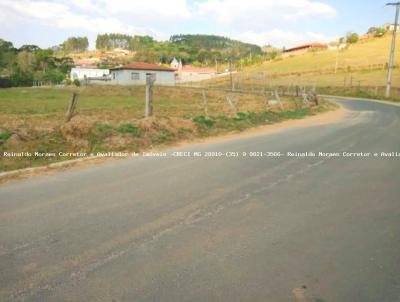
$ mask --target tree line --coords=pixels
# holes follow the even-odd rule
[[[33,82],[56,83],[60,83],[64,81],[67,75],[73,66],[73,60],[69,57],[57,57],[52,49],[42,49],[35,45],[24,45],[19,48],[15,48],[11,42],[0,39],[0,87],[23,86],[32,86]]]
[[[112,50],[116,48],[122,48],[135,52],[134,59],[137,61],[142,61],[152,63],[162,63],[167,64],[171,62],[174,57],[181,59],[184,64],[206,65],[215,64],[215,61],[239,60],[245,57],[255,57],[262,54],[262,50],[259,46],[238,41],[223,37],[212,35],[174,35],[167,41],[157,41],[149,36],[132,36],[114,33],[115,34],[102,34],[97,36],[96,45],[96,50]]]

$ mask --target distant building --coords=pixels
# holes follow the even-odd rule
[[[201,67],[197,67],[189,65],[185,65],[183,66],[177,70],[177,80],[185,82],[186,81],[199,81],[209,79],[215,77],[217,73],[215,69],[213,68]]]
[[[294,55],[301,54],[313,49],[328,49],[328,45],[319,43],[307,43],[309,44],[305,44],[284,50],[284,56]]]
[[[388,31],[393,32],[395,28],[395,24],[391,23],[386,23],[384,26],[384,28]],[[397,31],[400,32],[400,25],[397,25]]]
[[[334,50],[343,49],[348,45],[345,43],[341,43],[337,41],[333,41],[333,42],[328,43],[328,49],[330,50]]]
[[[84,68],[72,68],[70,74],[70,79],[73,80],[77,79],[80,80],[88,79],[93,78],[101,78],[106,77],[109,75],[110,71],[107,69]]]
[[[170,67],[177,70],[182,67],[182,61],[180,60],[175,59],[177,58],[173,58],[173,60],[171,62]]]
[[[122,85],[138,85],[145,84],[147,76],[155,77],[156,83],[163,84],[175,84],[175,69],[170,68],[148,63],[139,62],[118,67],[110,69],[110,80],[109,84]]]
[[[115,48],[113,51],[114,54],[121,56],[126,56],[130,54],[130,51],[122,48]]]

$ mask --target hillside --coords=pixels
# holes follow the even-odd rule
[[[239,59],[251,55],[259,55],[263,52],[259,46],[215,35],[174,35],[167,41],[158,41],[149,36],[132,36],[120,34],[104,34],[97,36],[96,43],[96,49],[101,51],[112,50],[116,48],[122,48],[133,52],[135,60],[153,63],[160,63],[169,64],[174,57],[181,59],[185,63],[192,63],[206,65],[215,64],[215,60],[223,62],[230,58]]]
[[[387,66],[389,55],[391,40],[391,35],[388,34],[380,38],[370,38],[348,46],[345,50],[330,50],[310,51],[301,55],[285,57],[278,57],[274,60],[251,66],[245,68],[240,72],[234,75],[234,80],[236,88],[251,88],[260,87],[305,85],[321,87],[367,87],[381,93],[386,82]],[[398,46],[396,50],[396,56],[395,60],[396,68],[393,74],[393,87],[400,88],[400,47]],[[213,81],[210,85],[224,86],[229,87],[229,78],[221,78]]]
[[[338,58],[338,68],[341,69],[364,69],[378,68],[384,66],[388,61],[389,52],[391,43],[391,35],[388,34],[381,38],[372,38],[360,41],[358,43],[349,45],[347,49],[339,50],[341,51],[331,50],[317,51],[315,52],[311,51],[302,55],[289,57],[281,60],[279,59],[271,62],[267,62],[261,66],[255,66],[246,70],[248,71],[257,71],[261,69],[265,69],[272,73],[303,72],[313,70],[335,70],[336,61]],[[400,64],[400,56],[396,55],[396,64]],[[397,54],[400,53],[399,48],[397,48]]]

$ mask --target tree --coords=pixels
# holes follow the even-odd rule
[[[385,28],[379,27],[373,27],[369,28],[369,29],[367,33],[374,36],[375,37],[381,37],[385,35],[387,31]]]
[[[78,53],[83,52],[87,50],[89,45],[88,38],[86,37],[71,37],[62,43],[62,48],[65,52],[70,53]]]
[[[20,52],[24,51],[33,53],[39,50],[40,50],[40,46],[39,48],[37,45],[25,45],[21,46],[18,50]]]
[[[388,31],[384,28],[377,28],[374,34],[375,37],[380,37],[384,36],[387,32]]]
[[[17,49],[15,49],[12,43],[4,40],[0,38],[0,70],[3,69],[8,69],[13,65],[17,53]]]
[[[29,72],[25,72],[18,67],[16,67],[13,71],[10,77],[11,80],[13,84],[13,86],[31,86],[34,80],[33,73]]]
[[[28,51],[25,50],[20,52],[17,55],[16,61],[17,65],[21,71],[26,73],[30,73],[34,70],[36,63],[36,58],[34,54]]]
[[[359,38],[359,35],[357,33],[353,32],[349,32],[346,37],[347,44],[348,43],[353,44],[358,42]]]
[[[101,50],[112,50],[116,48],[119,48],[128,49],[131,43],[132,37],[128,35],[115,33],[110,33],[112,34],[105,34],[101,35],[99,34],[96,39],[96,49]]]

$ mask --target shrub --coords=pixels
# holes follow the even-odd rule
[[[205,118],[205,117],[201,115],[202,116],[197,116],[193,118],[193,120],[196,124],[200,125],[204,125],[205,127],[210,128],[214,125],[214,120]]]
[[[242,112],[238,112],[236,117],[233,119],[238,120],[243,120],[247,119],[247,114]]]
[[[346,37],[347,44],[348,43],[353,44],[358,42],[359,38],[359,35],[357,33],[353,32],[349,32]]]
[[[6,141],[12,136],[12,132],[8,131],[3,131],[5,132],[0,133],[0,144]]]
[[[112,128],[112,126],[107,124],[98,124],[97,123],[96,128],[100,133],[105,133],[109,132]]]
[[[116,129],[117,132],[122,133],[127,133],[131,134],[136,137],[139,137],[141,134],[141,129],[138,127],[134,125],[127,123],[125,124],[123,124]]]
[[[375,33],[374,31],[374,36],[377,37],[381,37],[385,35],[387,31],[385,28],[376,28]]]
[[[75,86],[80,87],[81,83],[78,79],[75,79],[73,82],[73,83]]]

